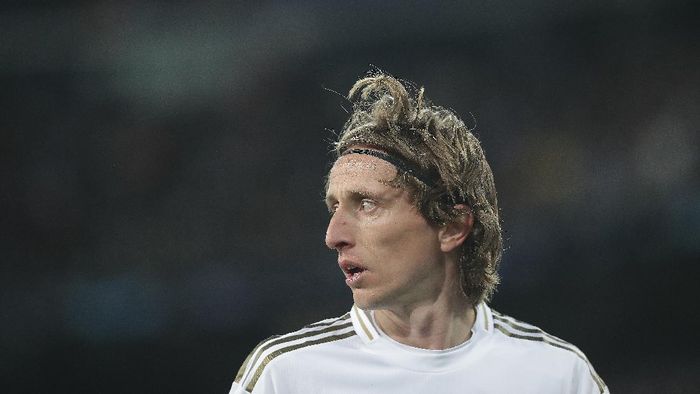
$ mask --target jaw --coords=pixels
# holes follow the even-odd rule
[[[351,288],[355,305],[364,310],[385,310],[390,311],[400,316],[409,316],[415,310],[427,308],[432,308],[436,306],[462,305],[464,301],[464,294],[461,289],[455,290],[454,286],[459,286],[458,282],[445,283],[446,278],[442,276],[433,280],[427,280],[419,281],[415,278],[407,281],[382,283],[379,287],[374,283],[365,283],[365,286]]]
[[[355,305],[364,310],[369,310],[392,309],[398,305],[404,306],[406,302],[405,297],[403,297],[390,287],[385,285],[380,288],[372,287],[360,287],[352,289],[353,298]]]
[[[376,293],[366,288],[353,288],[352,290],[353,300],[355,305],[364,310],[373,310],[382,308],[382,303]]]

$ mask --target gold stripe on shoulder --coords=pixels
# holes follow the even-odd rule
[[[355,309],[356,314],[357,314],[360,325],[366,335],[369,339],[371,341],[374,339],[366,325],[364,319],[366,316],[363,311],[358,308],[354,305],[353,304],[353,309]]]
[[[551,335],[535,327],[530,328],[521,326],[499,318],[495,322],[495,324],[499,324],[499,330],[509,336],[520,339],[539,341],[570,351],[574,353],[588,364],[591,365],[584,354],[574,345]],[[522,332],[513,332],[514,329]],[[505,322],[505,326],[501,324]],[[535,335],[533,336],[527,334],[529,334]]]
[[[544,333],[542,330],[535,327],[534,326],[528,327],[522,324],[518,324],[518,321],[514,319],[508,320],[506,316],[500,315],[502,316],[495,316],[494,319],[498,321],[508,325],[515,329],[525,332],[530,333]]]
[[[516,333],[510,331],[514,327],[509,327],[502,324],[503,320],[499,318],[494,321],[494,327],[496,328],[506,336],[518,339],[545,343],[551,346],[570,351],[585,362],[588,368],[592,378],[598,387],[601,394],[604,394],[605,385],[599,375],[597,374],[589,361],[581,351],[573,345],[559,339],[548,334],[541,330],[537,330],[537,335],[533,336]],[[509,323],[506,320],[505,323]]]
[[[566,343],[560,343],[549,338],[547,334],[540,330],[532,335],[528,335],[528,333],[515,332],[511,330],[514,328],[503,324],[500,320],[496,320],[493,325],[498,326],[499,331],[510,337],[519,339],[537,341],[555,345],[560,348],[568,350],[573,352],[582,357],[573,345]]]
[[[239,369],[237,374],[233,382],[240,383],[241,380],[247,368],[252,357],[265,343],[280,336],[278,335],[274,335],[260,342],[248,355]]]
[[[352,322],[348,321],[350,317],[350,313],[346,313],[345,315],[330,321],[316,323],[307,326],[303,329],[289,334],[273,336],[256,347],[257,353],[255,350],[250,354],[256,353],[255,358],[251,357],[254,361],[248,363],[251,367],[255,366],[258,362],[262,354],[270,348],[274,346],[300,339],[326,333],[332,332],[352,326]],[[315,330],[307,331],[302,331],[309,328],[313,328]],[[243,375],[240,379],[245,380]]]
[[[574,345],[564,340],[545,332],[537,327],[531,325],[520,321],[509,316],[501,315],[496,318],[497,320],[516,330],[526,333],[530,333],[543,335],[554,341],[558,342],[565,346],[570,346],[575,348]]]
[[[245,389],[249,392],[252,392],[264,369],[272,360],[282,354],[298,349],[315,345],[337,341],[356,335],[357,335],[354,330],[342,334],[334,335],[300,343],[283,348],[281,348],[267,355],[262,361],[256,370],[250,382]]]

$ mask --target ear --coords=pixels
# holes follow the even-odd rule
[[[440,228],[438,236],[442,252],[450,252],[461,246],[470,235],[474,224],[474,216],[470,207],[464,204],[459,204],[454,207],[463,213],[453,221],[446,224]]]

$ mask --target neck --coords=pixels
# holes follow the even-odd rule
[[[474,306],[460,290],[443,293],[431,301],[409,306],[403,306],[399,308],[377,309],[374,314],[376,323],[388,336],[400,343],[418,348],[438,350],[447,349],[458,345],[468,340],[471,336],[471,329],[474,324],[476,317]]]

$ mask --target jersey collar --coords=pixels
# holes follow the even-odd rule
[[[362,340],[366,343],[370,343],[378,338],[379,334],[376,329],[368,312],[361,309],[354,304],[350,312],[352,321],[355,331]]]
[[[371,343],[381,336],[380,335],[369,312],[361,309],[354,304],[350,312],[352,321],[355,331],[362,340],[366,343]],[[474,336],[484,333],[492,333],[494,328],[493,323],[493,317],[490,307],[484,303],[479,303],[475,309],[476,313],[476,317],[474,325],[472,329]]]

